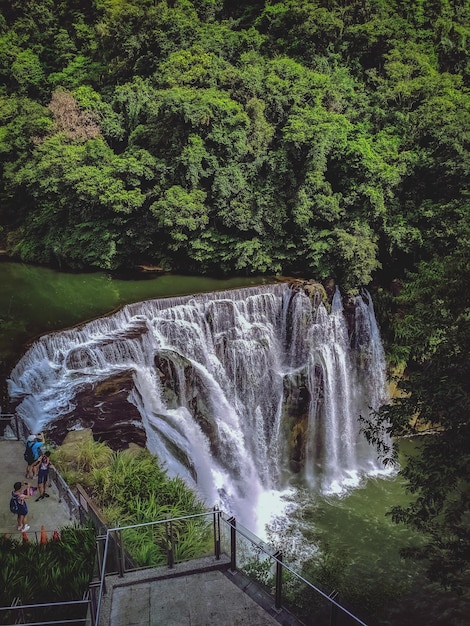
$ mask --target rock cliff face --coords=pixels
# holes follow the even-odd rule
[[[297,474],[304,467],[308,429],[309,409],[311,396],[306,383],[306,372],[302,371],[290,376],[286,377],[284,381],[284,393],[285,401],[283,407],[283,415],[282,419],[284,438],[287,443],[287,454],[289,461],[289,469]]]
[[[171,349],[160,352],[155,358],[155,368],[160,380],[162,391],[162,396],[168,409],[175,409],[182,404],[187,407],[193,417],[209,440],[212,454],[216,454],[218,447],[217,430],[210,406],[210,393],[200,376],[189,360]],[[182,371],[183,377],[177,375]]]
[[[134,388],[133,371],[126,371],[110,377],[93,385],[85,384],[75,397],[73,409],[60,419],[50,424],[47,429],[48,437],[58,444],[62,443],[69,431],[81,429],[90,429],[93,433],[95,439],[106,442],[115,450],[126,449],[132,442],[145,448],[146,436],[139,411],[129,400],[129,394]]]
[[[328,307],[333,297],[335,288],[334,282],[330,281],[325,285],[312,279],[305,279],[291,278],[285,277],[287,278],[279,278],[279,281],[289,284],[294,294],[299,291],[303,291],[313,303],[317,303],[321,302]]]

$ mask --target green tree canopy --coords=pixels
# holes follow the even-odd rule
[[[395,322],[396,343],[401,347],[407,363],[407,377],[401,378],[398,386],[400,393],[391,404],[380,409],[378,422],[369,422],[367,432],[373,441],[378,442],[381,430],[385,430],[394,437],[419,435],[427,431],[433,433],[419,438],[417,452],[409,456],[400,471],[412,496],[410,506],[395,506],[390,513],[394,521],[406,523],[420,531],[426,539],[424,544],[404,551],[405,555],[423,560],[430,579],[461,591],[465,587],[470,571],[470,481],[470,422],[469,418],[470,340],[470,232],[467,224],[464,234],[450,254],[420,264],[415,272],[407,277],[407,282],[398,298],[400,316]],[[387,446],[382,450],[387,458],[396,458],[397,448],[396,442],[393,449]]]

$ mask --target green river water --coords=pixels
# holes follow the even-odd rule
[[[306,542],[320,543],[328,556],[316,574],[327,581],[331,573],[347,575],[350,596],[356,606],[368,607],[373,616],[368,623],[394,626],[464,626],[470,623],[468,600],[440,590],[423,579],[418,570],[400,557],[399,548],[416,540],[407,528],[393,523],[385,513],[395,504],[405,504],[408,498],[401,480],[396,477],[373,478],[343,497],[321,497],[305,494],[298,513]],[[40,334],[65,328],[105,314],[127,303],[158,297],[166,297],[216,291],[273,282],[265,277],[223,279],[167,275],[147,276],[137,279],[116,278],[103,273],[81,274],[62,273],[49,269],[5,261],[0,263],[0,353],[2,385],[27,344]],[[412,451],[414,442],[403,442],[402,454]]]

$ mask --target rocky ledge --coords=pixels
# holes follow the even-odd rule
[[[128,370],[114,375],[93,385],[89,384],[83,386],[74,399],[74,407],[71,411],[49,426],[47,433],[49,438],[60,446],[69,431],[85,429],[90,429],[93,433],[94,439],[105,442],[114,450],[126,449],[132,443],[145,447],[146,443],[146,434],[142,423],[142,419],[137,409],[129,400],[129,395],[134,388],[133,375],[132,371]]]

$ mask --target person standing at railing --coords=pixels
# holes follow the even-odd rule
[[[47,484],[49,471],[50,467],[53,467],[50,460],[50,451],[46,451],[40,458],[37,463],[39,468],[38,471],[38,486],[39,496],[36,500],[36,502],[50,496],[46,491]]]
[[[43,452],[42,447],[45,443],[44,435],[42,432],[37,435],[30,435],[27,440],[24,454],[24,458],[27,462],[26,475],[25,473],[26,478],[33,478],[37,473],[38,466],[36,462],[37,462]]]

